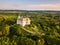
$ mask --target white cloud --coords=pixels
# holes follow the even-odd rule
[[[60,10],[60,4],[40,4],[28,5],[13,5],[9,4],[11,5],[7,4],[0,4],[0,9],[13,9],[26,10]]]

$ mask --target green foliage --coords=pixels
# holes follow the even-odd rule
[[[0,13],[0,45],[60,45],[60,15],[59,17],[60,13],[56,12],[57,13],[49,12],[51,13],[47,12],[46,13],[44,12],[23,12],[19,13]],[[30,36],[32,35],[28,33],[21,28],[21,25],[16,24],[17,16],[18,14],[22,16],[29,17],[31,20],[31,25],[27,25],[23,28],[25,28],[30,31],[37,33],[36,34],[36,35],[35,35]],[[37,37],[41,35],[41,38]],[[37,36],[36,36],[37,34],[39,35]],[[58,14],[58,15],[57,16],[57,14]]]

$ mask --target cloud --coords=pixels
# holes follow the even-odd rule
[[[60,5],[59,7],[60,4],[39,4],[37,5],[30,5],[29,4],[28,9],[40,10],[60,10]]]
[[[5,4],[1,4],[0,7],[0,9],[23,9],[24,6],[22,5],[17,5]]]
[[[0,9],[13,9],[26,10],[60,10],[60,4],[39,4],[27,5],[18,5],[6,4],[0,4]]]

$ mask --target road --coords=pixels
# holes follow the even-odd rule
[[[22,29],[28,33],[33,36],[38,36],[36,37],[42,38],[40,37],[42,36],[37,33],[30,31],[23,27],[21,27]]]

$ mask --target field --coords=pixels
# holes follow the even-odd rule
[[[36,12],[32,11],[0,11],[0,45],[60,45],[60,12],[58,11],[54,12],[56,11],[49,11],[51,12],[47,11],[34,11]],[[31,20],[31,24],[27,26],[26,24],[26,26],[22,28],[22,27],[23,26],[16,24],[17,20],[17,18],[19,15],[22,16],[29,17]],[[33,33],[28,32],[30,31]]]

